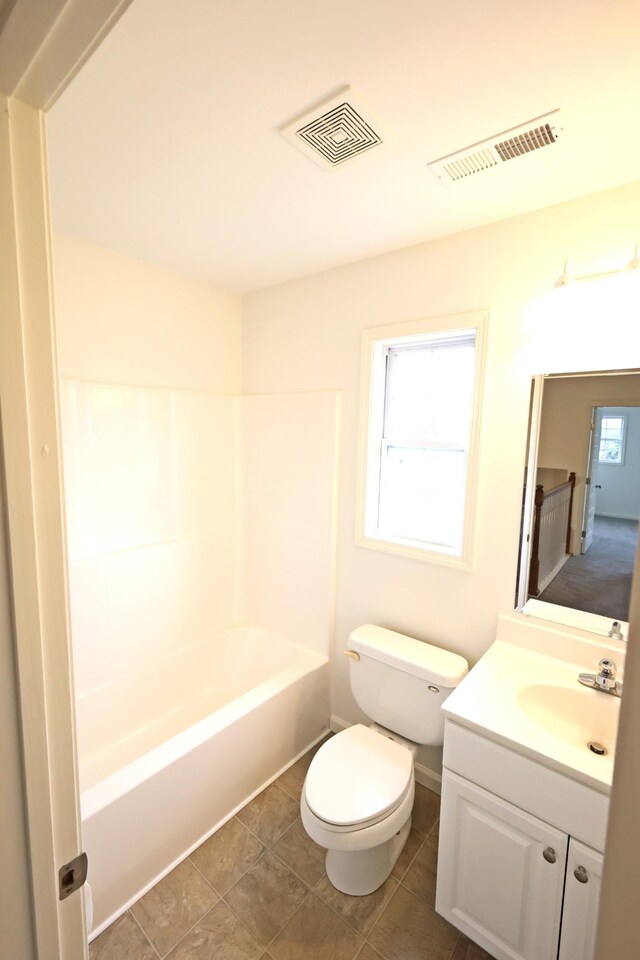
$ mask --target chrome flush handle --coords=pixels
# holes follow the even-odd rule
[[[352,659],[356,662],[360,660],[360,656],[357,652],[346,649],[343,652],[344,655]]]

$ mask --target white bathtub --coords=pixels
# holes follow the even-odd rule
[[[89,876],[94,902],[93,938],[327,731],[329,714],[329,678],[327,658],[286,642],[260,628],[238,628],[160,662],[126,674],[118,682],[95,688],[77,699],[83,841],[89,860]]]

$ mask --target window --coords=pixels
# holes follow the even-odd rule
[[[624,447],[626,419],[626,415],[603,416],[601,422],[600,443],[598,457],[600,463],[623,465],[624,461]]]
[[[475,462],[483,331],[479,317],[471,326],[434,330],[434,325],[471,320],[466,316],[365,332],[365,373],[369,372],[366,450],[360,544],[469,567],[472,539],[473,466]]]

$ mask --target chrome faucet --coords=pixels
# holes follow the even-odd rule
[[[613,638],[619,640],[624,640],[624,636],[621,630],[619,621],[614,621],[611,628],[608,633],[608,637]]]
[[[598,662],[598,674],[584,673],[579,674],[578,679],[581,684],[618,697],[622,697],[623,684],[615,679],[617,668],[616,663],[606,657]]]

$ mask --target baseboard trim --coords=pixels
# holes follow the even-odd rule
[[[442,782],[442,775],[418,762],[415,762],[414,766],[416,782],[424,786],[428,789],[439,795],[441,794]],[[338,733],[350,727],[352,724],[332,714],[330,718],[330,728],[332,732]]]
[[[621,519],[626,520],[639,521],[640,519],[637,515],[625,515],[617,513],[611,513],[599,512],[594,515],[597,517],[601,517],[615,519]]]

